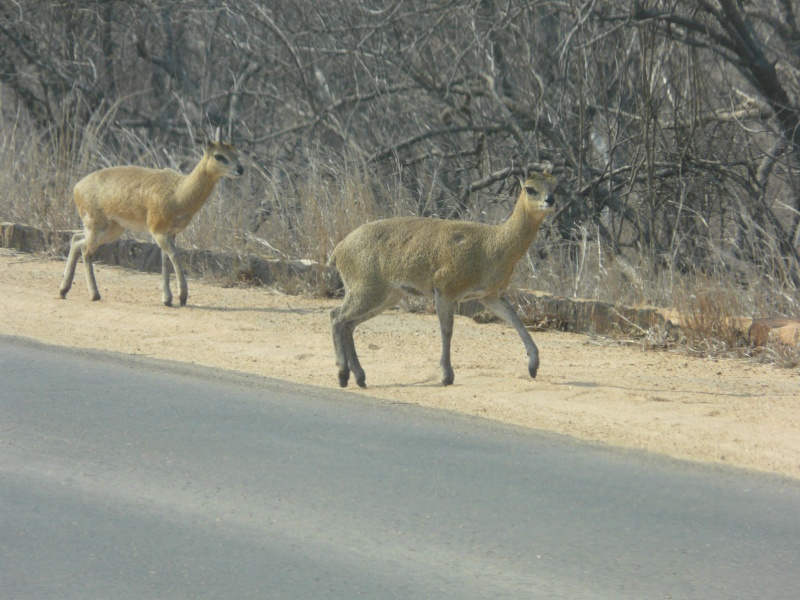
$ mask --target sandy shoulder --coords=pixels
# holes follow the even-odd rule
[[[537,380],[527,378],[525,350],[513,329],[501,324],[479,325],[464,317],[456,317],[452,360],[456,376],[455,385],[445,388],[438,384],[439,333],[436,316],[389,311],[358,328],[355,341],[367,376],[367,390],[351,389],[353,393],[450,410],[619,446],[641,449],[695,461],[718,462],[800,478],[800,373],[734,360],[697,359],[662,351],[643,351],[637,347],[593,343],[587,336],[551,332],[534,334],[542,360]],[[57,292],[65,263],[40,256],[0,251],[0,334],[22,336],[50,344],[110,350],[240,371],[338,390],[328,315],[337,301],[288,296],[257,288],[225,288],[190,279],[188,307],[171,309],[160,305],[159,277],[96,264],[95,270],[103,300],[90,303],[80,267],[69,299],[60,300]]]

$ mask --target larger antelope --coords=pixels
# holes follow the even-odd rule
[[[351,370],[358,386],[366,387],[365,373],[359,362],[353,337],[355,327],[395,304],[405,294],[434,298],[440,325],[442,342],[441,365],[443,385],[451,385],[455,379],[449,356],[456,304],[475,298],[516,329],[527,351],[529,375],[535,378],[539,365],[538,349],[513,308],[501,295],[509,283],[514,267],[533,241],[545,216],[554,210],[554,191],[558,181],[548,172],[529,176],[523,183],[520,194],[510,219],[499,225],[409,217],[393,218],[362,225],[338,244],[328,262],[336,266],[345,285],[345,296],[342,304],[331,311],[332,331],[340,386],[347,386]]]
[[[170,169],[159,170],[134,166],[112,167],[93,172],[82,179],[74,186],[74,198],[83,226],[83,231],[73,236],[64,276],[60,289],[61,298],[65,298],[72,285],[79,251],[83,257],[86,279],[91,301],[100,299],[93,268],[93,254],[100,245],[114,241],[127,229],[135,231],[149,231],[162,252],[162,300],[165,306],[172,306],[172,294],[169,282],[168,256],[173,266],[178,283],[180,305],[185,306],[188,296],[188,288],[175,243],[175,235],[186,228],[195,214],[202,208],[221,177],[235,178],[241,176],[243,171],[238,152],[232,145],[220,142],[218,129],[216,139],[207,144],[203,157],[191,172],[185,175]]]

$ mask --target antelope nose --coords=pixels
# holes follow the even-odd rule
[[[238,175],[242,175],[244,171],[243,166],[240,164],[236,166],[236,171]]]
[[[555,198],[552,194],[548,194],[545,198],[545,203],[547,206],[551,207],[553,206],[555,202]]]

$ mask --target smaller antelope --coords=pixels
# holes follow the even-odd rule
[[[501,294],[507,287],[516,264],[527,251],[535,237],[545,216],[554,211],[554,192],[558,180],[548,171],[528,177],[524,182],[513,212],[508,220],[498,225],[408,217],[393,218],[365,224],[348,235],[334,250],[328,264],[336,266],[345,285],[345,296],[342,304],[330,312],[340,387],[346,387],[352,370],[358,386],[365,387],[365,373],[358,360],[353,337],[355,327],[393,305],[404,295],[426,296],[434,299],[440,326],[442,342],[441,367],[443,385],[451,385],[455,379],[449,356],[456,304],[475,298],[516,329],[527,350],[529,375],[535,379],[539,365],[538,349],[512,306]]]
[[[221,177],[236,178],[243,174],[238,152],[232,145],[220,142],[218,129],[216,140],[208,142],[203,157],[187,176],[168,168],[160,170],[133,166],[112,167],[90,173],[74,186],[74,199],[85,230],[73,236],[64,276],[60,289],[60,297],[64,299],[72,286],[79,250],[83,257],[86,279],[91,301],[101,300],[94,275],[92,256],[100,245],[114,241],[127,229],[135,231],[149,231],[162,252],[162,300],[164,305],[172,307],[172,293],[170,288],[167,255],[172,263],[178,283],[180,305],[185,306],[188,296],[187,282],[177,254],[174,236],[186,228],[195,214],[202,208]]]

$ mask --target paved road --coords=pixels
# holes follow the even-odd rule
[[[800,591],[800,485],[794,482],[608,450],[475,419],[334,392],[129,357],[56,349],[0,336],[0,599],[96,598],[281,598],[300,599],[363,598],[722,599],[793,599]]]

